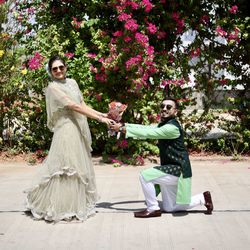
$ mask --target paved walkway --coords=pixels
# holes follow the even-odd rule
[[[226,158],[221,159],[209,158],[191,158],[193,169],[193,194],[209,190],[211,191],[215,208],[213,215],[205,215],[202,211],[205,207],[198,207],[194,210],[186,213],[164,213],[162,217],[143,219],[133,217],[133,212],[145,207],[141,188],[138,179],[139,171],[154,164],[148,164],[143,167],[137,167],[129,166],[115,169],[111,165],[99,163],[99,158],[94,158],[98,189],[101,198],[97,206],[97,214],[83,223],[75,222],[68,223],[62,222],[57,224],[47,223],[43,221],[35,221],[24,213],[23,201],[26,196],[21,192],[28,187],[37,166],[29,166],[24,163],[0,163],[0,250],[7,250],[11,249],[18,250],[49,250],[53,249],[68,250],[163,250],[206,250],[217,249],[244,250],[249,249],[250,241],[250,159],[238,162],[233,162]]]

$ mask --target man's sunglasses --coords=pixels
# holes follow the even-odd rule
[[[66,68],[64,67],[66,66],[62,65],[58,67],[53,67],[52,70],[53,72],[57,72],[59,68],[61,72],[62,71]]]
[[[170,110],[174,107],[172,105],[166,104],[168,105],[162,104],[161,103],[161,107],[160,105],[161,109],[164,109],[166,107],[167,110]]]

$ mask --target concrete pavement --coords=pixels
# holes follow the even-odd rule
[[[98,190],[101,197],[97,205],[97,214],[83,223],[75,222],[62,222],[54,224],[43,221],[36,221],[24,213],[23,203],[25,195],[22,191],[28,188],[37,166],[29,166],[25,163],[5,162],[0,164],[0,250],[11,250],[50,250],[59,249],[76,250],[81,249],[94,250],[191,250],[230,249],[241,250],[249,249],[250,243],[250,158],[238,162],[232,161],[228,158],[201,157],[191,157],[193,173],[192,190],[193,195],[210,189],[215,209],[212,216],[203,214],[205,207],[198,207],[189,212],[173,213],[164,213],[162,217],[143,219],[133,218],[133,212],[145,208],[143,194],[139,182],[138,177],[141,170],[154,165],[149,163],[142,167],[124,166],[120,168],[115,168],[111,165],[100,163],[98,158],[93,158],[96,174]]]

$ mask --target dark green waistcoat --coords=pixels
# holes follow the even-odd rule
[[[172,124],[179,128],[180,134],[179,138],[173,139],[160,139],[158,142],[158,146],[160,150],[160,156],[161,166],[156,166],[155,168],[169,174],[179,177],[182,172],[183,178],[193,177],[192,176],[191,166],[188,153],[186,148],[184,144],[183,131],[179,123],[176,119],[171,119],[171,120],[164,122],[159,123],[158,128],[167,124]]]

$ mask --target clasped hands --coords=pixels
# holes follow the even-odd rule
[[[109,127],[110,130],[116,132],[122,131],[121,132],[125,133],[125,128],[123,124],[121,123],[120,123],[113,121]]]
[[[106,124],[110,130],[116,132],[120,131],[125,132],[125,129],[125,128],[122,123],[120,123],[108,118],[107,114],[102,114],[102,122],[105,123],[106,123]],[[121,130],[119,129],[123,127],[124,129]]]

